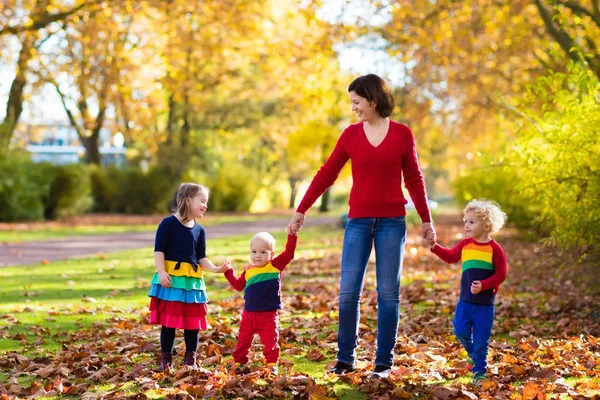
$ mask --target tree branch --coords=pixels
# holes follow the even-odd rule
[[[558,4],[562,5],[572,10],[576,14],[583,16],[589,16],[600,28],[600,15],[594,15],[594,13],[575,1],[570,0],[566,1],[562,1],[558,0]]]
[[[84,2],[78,6],[65,11],[54,13],[43,13],[31,16],[33,23],[29,25],[7,26],[0,28],[0,35],[16,34],[27,31],[35,31],[46,27],[54,22],[61,21],[91,5],[95,5],[98,1],[93,1],[89,2]]]
[[[549,34],[553,37],[570,59],[576,62],[580,62],[582,61],[578,55],[570,50],[575,47],[582,53],[584,53],[571,36],[565,32],[562,28],[556,26],[552,20],[552,18],[547,10],[540,0],[535,0],[535,4]],[[589,62],[587,64],[590,69],[596,76],[600,78],[600,66]]]
[[[80,127],[79,127],[73,114],[69,107],[67,105],[65,100],[66,96],[62,92],[59,87],[58,83],[52,80],[53,81],[48,81],[53,85],[54,85],[61,100],[61,102],[71,124],[76,131],[80,140],[84,141],[86,138],[82,132]]]

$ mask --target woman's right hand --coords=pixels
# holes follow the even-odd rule
[[[305,216],[305,215],[299,212],[296,212],[287,227],[288,234],[296,236],[301,229],[302,226],[304,222]]]
[[[166,288],[170,288],[171,286],[171,278],[169,274],[167,272],[163,271],[164,272],[159,272],[159,279],[162,287]]]

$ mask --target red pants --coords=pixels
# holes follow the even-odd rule
[[[234,359],[237,363],[245,364],[249,361],[248,354],[255,334],[258,334],[264,347],[263,353],[266,359],[267,363],[277,363],[279,357],[280,349],[278,342],[279,336],[279,318],[278,311],[266,311],[254,312],[243,310],[238,337],[238,342],[235,350],[232,355]]]

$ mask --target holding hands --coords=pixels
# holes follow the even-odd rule
[[[429,245],[431,248],[435,245],[437,238],[436,232],[434,228],[432,223],[423,223],[422,226],[422,235],[423,241]]]
[[[232,268],[230,262],[226,260],[227,261],[224,261],[220,267],[216,267],[216,270],[213,272],[219,273],[223,273],[227,271],[228,269]]]
[[[304,222],[305,216],[304,214],[297,212],[296,212],[287,227],[288,234],[292,235],[297,236]]]

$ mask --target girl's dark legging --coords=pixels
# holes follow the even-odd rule
[[[161,348],[162,352],[172,353],[174,350],[174,345],[176,333],[176,329],[162,326],[160,338]],[[198,347],[199,339],[199,330],[184,330],[184,339],[185,343],[186,351],[196,351]]]

